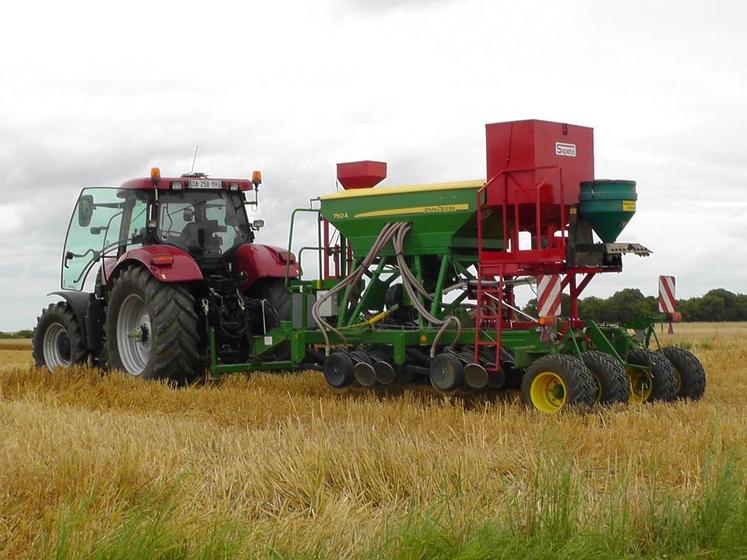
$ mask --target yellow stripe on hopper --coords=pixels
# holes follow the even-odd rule
[[[331,200],[347,198],[363,197],[398,194],[404,194],[418,192],[447,190],[462,189],[474,189],[484,186],[485,180],[475,180],[428,184],[372,188],[360,189],[353,189],[320,196],[320,200]]]

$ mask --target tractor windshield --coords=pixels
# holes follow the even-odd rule
[[[220,191],[205,191],[183,190],[160,193],[157,237],[160,242],[178,246],[196,257],[220,256],[233,247],[251,240],[251,233],[243,201],[239,193]]]

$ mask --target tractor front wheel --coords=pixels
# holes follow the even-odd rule
[[[594,403],[596,392],[596,386],[591,373],[584,363],[578,358],[573,356],[560,354],[554,354],[542,357],[534,361],[527,369],[521,384],[522,397],[525,404],[533,407],[541,412],[551,414],[576,406],[587,406]]]
[[[621,363],[612,356],[603,352],[593,350],[581,353],[583,361],[591,372],[596,385],[595,399],[597,403],[606,405],[618,402],[628,403],[629,397],[629,384],[625,369]]]
[[[683,399],[688,398],[694,400],[698,400],[703,396],[706,386],[706,376],[704,368],[702,364],[695,355],[685,349],[674,347],[667,347],[662,349],[664,354],[674,367],[677,376],[678,386],[677,397]]]
[[[47,306],[39,316],[33,337],[33,356],[37,367],[46,366],[49,371],[85,362],[86,356],[86,345],[75,315],[68,303],[61,302]]]
[[[114,282],[108,306],[106,326],[106,343],[111,367],[145,379],[158,379],[184,384],[193,380],[201,373],[201,362],[198,350],[197,316],[193,296],[181,286],[159,283],[145,268],[133,267],[125,270]]]
[[[630,402],[649,402],[658,401],[671,402],[677,398],[677,375],[673,366],[663,353],[643,348],[637,348],[630,351],[627,358],[628,364],[627,372],[630,384]]]

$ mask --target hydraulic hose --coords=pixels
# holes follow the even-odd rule
[[[440,326],[431,346],[430,357],[434,357],[440,339],[448,328],[449,324],[455,322],[457,329],[457,339],[461,332],[462,328],[460,320],[455,315],[450,315],[444,319],[440,319],[432,315],[421,303],[416,293],[417,292],[425,298],[432,299],[425,289],[420,283],[407,264],[403,254],[404,244],[405,239],[412,226],[408,223],[400,223],[396,225],[396,233],[394,240],[395,255],[403,282],[403,286],[407,292],[411,302],[421,316],[433,325]]]
[[[329,355],[330,351],[330,346],[329,331],[334,332],[344,341],[346,340],[343,334],[337,329],[331,325],[320,315],[319,310],[320,305],[335,294],[352,285],[358,282],[367,268],[371,265],[381,251],[392,239],[396,230],[393,223],[388,223],[382,229],[370,250],[359,266],[334,287],[317,300],[311,309],[312,317],[322,332],[325,342],[325,355]]]
[[[319,310],[322,303],[346,288],[358,282],[368,268],[375,260],[390,241],[394,244],[395,255],[404,287],[412,304],[421,316],[429,323],[440,327],[433,341],[429,356],[434,357],[439,341],[452,322],[456,324],[457,330],[457,338],[461,334],[462,328],[460,320],[454,315],[450,315],[444,319],[440,319],[431,314],[422,304],[418,296],[431,301],[434,297],[427,292],[409,267],[403,254],[404,241],[411,228],[411,224],[404,222],[395,223],[390,222],[383,227],[373,245],[360,265],[334,287],[328,291],[316,301],[311,310],[312,317],[322,332],[325,342],[325,355],[329,356],[331,347],[329,332],[333,332],[344,341],[346,340],[342,332],[330,324],[320,315]],[[365,323],[374,324],[379,317],[384,318],[385,314],[380,314]]]

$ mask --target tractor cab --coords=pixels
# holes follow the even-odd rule
[[[127,256],[128,252],[144,247],[166,246],[179,249],[194,259],[200,269],[215,269],[226,255],[242,244],[254,242],[254,232],[263,224],[259,220],[250,225],[245,208],[245,192],[257,186],[247,181],[208,178],[205,174],[192,174],[172,179],[135,179],[115,188],[85,188],[81,193],[70,221],[63,254],[61,281],[63,289],[81,290],[95,264],[101,262],[103,270],[98,280],[105,284],[118,262]]]

